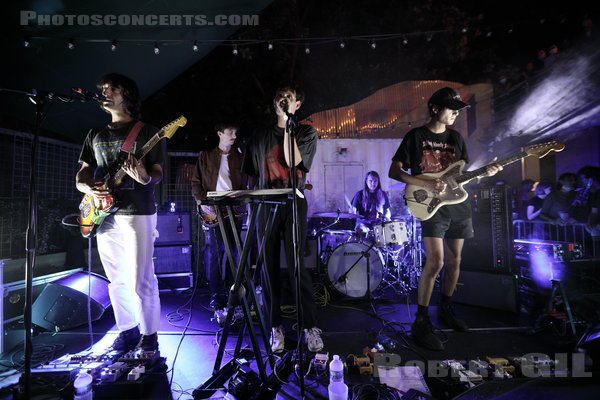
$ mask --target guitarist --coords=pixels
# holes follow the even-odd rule
[[[81,167],[76,176],[76,189],[99,199],[105,199],[110,195],[116,195],[118,210],[105,218],[97,231],[97,248],[107,277],[110,281],[109,292],[117,326],[120,332],[112,346],[115,351],[124,352],[138,348],[148,351],[158,350],[157,332],[160,325],[160,304],[157,278],[154,273],[153,256],[157,219],[153,188],[162,180],[162,167],[165,157],[165,148],[157,145],[140,161],[134,157],[135,150],[140,148],[159,130],[147,124],[141,128],[128,155],[123,157],[121,149],[130,132],[139,120],[140,98],[137,85],[131,78],[111,72],[100,79],[98,86],[104,97],[100,107],[111,116],[111,121],[107,126],[90,130],[83,145],[79,159]],[[119,163],[127,175],[115,194],[105,186],[105,176],[115,162]]]
[[[420,345],[432,350],[443,350],[444,346],[440,339],[434,332],[428,313],[428,308],[436,278],[445,264],[443,291],[438,315],[440,320],[453,329],[460,331],[468,331],[468,325],[456,316],[451,304],[451,298],[459,276],[461,256],[464,239],[474,237],[469,201],[443,206],[430,218],[421,222],[422,235],[426,253],[426,261],[418,285],[418,310],[411,331],[414,340]],[[446,184],[438,179],[428,179],[418,176],[424,173],[436,173],[442,171],[454,162],[461,160],[468,162],[468,152],[461,134],[451,128],[462,109],[469,107],[452,88],[446,87],[435,92],[428,101],[428,108],[431,119],[426,125],[413,129],[406,134],[392,160],[389,172],[390,178],[409,184],[418,185],[432,192],[442,193],[446,188]],[[495,174],[503,167],[493,164],[486,169],[488,177]],[[411,175],[402,170],[410,170]]]
[[[219,191],[242,190],[247,188],[246,176],[241,172],[243,157],[241,149],[234,145],[237,135],[238,125],[231,123],[220,123],[214,127],[219,140],[218,146],[213,149],[199,153],[192,179],[192,194],[198,205],[200,214],[206,216],[212,216],[216,219],[216,214],[212,206],[202,204],[208,191]],[[205,266],[209,279],[209,288],[211,296],[209,306],[214,310],[223,308],[226,304],[226,295],[229,286],[233,283],[232,268],[226,266],[227,260],[224,243],[220,229],[217,225],[210,227],[204,226],[204,245],[202,251]],[[239,233],[242,223],[241,219],[236,219],[236,225]],[[230,225],[226,223],[226,229],[230,230]],[[234,243],[232,235],[230,243]]]

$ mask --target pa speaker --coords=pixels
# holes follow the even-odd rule
[[[157,228],[159,235],[154,244],[160,246],[175,245],[186,245],[191,244],[191,223],[190,214],[187,212],[183,212],[179,213],[175,213],[157,214]]]
[[[78,272],[48,284],[40,294],[32,306],[32,323],[51,331],[59,330],[61,331],[86,324],[88,316],[87,307],[89,293],[92,322],[99,319],[110,305],[110,300],[108,290],[108,279],[96,274],[83,272]]]
[[[518,278],[514,274],[486,271],[461,270],[457,284],[455,293],[453,295],[453,301],[460,303],[507,311],[518,312]]]

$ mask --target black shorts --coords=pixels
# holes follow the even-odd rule
[[[464,209],[456,210],[452,204],[441,208],[429,219],[421,222],[422,237],[432,237],[452,239],[466,239],[474,237],[474,231],[472,223],[472,217],[463,215]],[[460,208],[461,205],[456,205]]]

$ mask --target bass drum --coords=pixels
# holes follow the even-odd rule
[[[341,294],[351,297],[364,297],[367,293],[367,259],[363,253],[371,247],[366,244],[357,242],[348,242],[340,245],[333,251],[329,258],[327,265],[327,274],[332,286]],[[384,272],[384,260],[380,251],[373,247],[368,251],[370,262],[370,274],[369,291],[372,293],[380,284],[383,278]]]

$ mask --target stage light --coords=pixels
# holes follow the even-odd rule
[[[117,41],[115,40],[113,40],[111,44],[111,51],[114,51],[112,52],[116,51],[117,47]]]
[[[197,42],[198,41],[194,41],[192,46],[192,50],[195,52],[198,52],[199,48]]]
[[[69,50],[73,50],[75,47],[75,40],[73,39],[69,39],[67,46]]]
[[[235,56],[239,55],[238,54],[238,50],[237,45],[234,45],[233,47],[232,54]]]
[[[155,55],[159,55],[160,54],[160,50],[158,45],[159,44],[155,42],[154,47],[154,53]]]

